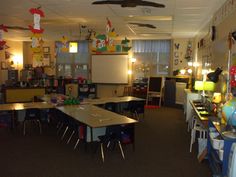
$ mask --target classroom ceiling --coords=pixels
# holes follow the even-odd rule
[[[63,36],[67,36],[71,40],[79,40],[87,38],[89,34],[88,31],[94,31],[97,33],[105,33],[106,29],[106,18],[109,18],[115,31],[119,36],[121,38],[127,37],[130,39],[152,39],[175,38],[183,37],[186,38],[193,37],[204,25],[211,18],[214,13],[226,0],[148,0],[150,1],[165,4],[165,8],[146,7],[142,6],[122,8],[120,5],[91,5],[96,0],[22,0],[7,0],[1,2],[0,11],[0,24],[11,26],[27,27],[33,23],[33,17],[29,12],[29,8],[36,8],[40,6],[45,13],[45,17],[41,19],[41,27],[45,29],[43,36],[44,40],[59,40]],[[11,40],[21,40],[25,41],[30,40],[30,32],[23,30],[10,30],[6,33],[4,33],[4,38]],[[130,24],[128,23],[142,23],[154,25],[157,28],[148,28]]]

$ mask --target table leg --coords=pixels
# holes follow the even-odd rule
[[[11,111],[11,129],[12,131],[15,127],[15,111]]]
[[[94,128],[90,127],[90,131],[92,131],[90,133],[91,139],[90,139],[92,144],[93,140],[93,129]]]
[[[133,151],[135,151],[135,124],[133,124]]]

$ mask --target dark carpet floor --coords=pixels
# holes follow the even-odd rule
[[[132,152],[132,146],[128,146],[124,147],[126,159],[122,160],[119,150],[112,151],[105,154],[105,163],[101,162],[100,151],[93,153],[84,149],[82,143],[77,150],[73,150],[74,141],[68,145],[64,142],[60,141],[59,137],[56,135],[55,128],[45,126],[42,136],[36,131],[32,130],[31,135],[23,136],[19,128],[13,132],[6,129],[0,129],[0,177],[210,177],[211,173],[206,160],[199,164],[197,157],[197,145],[194,146],[192,154],[189,151],[190,133],[188,132],[182,109],[161,107],[163,108],[145,110],[145,120],[137,124],[136,129],[136,150]]]

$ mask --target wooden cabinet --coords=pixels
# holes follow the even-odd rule
[[[34,96],[41,96],[45,95],[45,88],[6,88],[5,93],[5,101],[6,103],[23,102],[29,102],[33,101]]]

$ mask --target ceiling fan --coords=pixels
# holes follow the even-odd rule
[[[6,25],[7,29],[20,30],[31,30],[29,28],[17,26],[7,26]]]
[[[99,5],[106,4],[121,5],[121,7],[129,7],[144,6],[148,6],[160,8],[164,8],[166,6],[163,4],[147,1],[139,0],[102,0],[100,1],[96,1],[91,4]]]
[[[155,26],[151,24],[135,23],[130,23],[128,24],[135,25],[136,25],[140,27],[145,27],[149,28],[156,29],[156,26]]]

